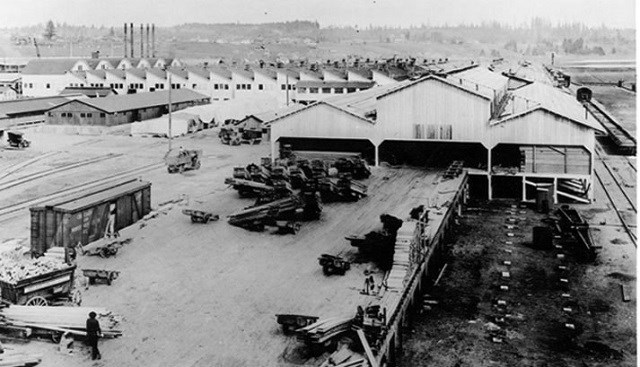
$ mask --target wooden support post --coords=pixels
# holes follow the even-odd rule
[[[375,359],[372,351],[366,338],[362,329],[358,328],[356,332],[362,344],[365,351],[367,357],[369,361],[369,365],[372,367],[378,367],[377,361]]]
[[[536,159],[535,161],[536,155],[536,147],[534,146],[532,146],[532,172],[535,173],[536,173]]]
[[[524,176],[522,176],[522,201],[526,201],[527,200],[526,195],[526,186],[525,182],[526,180]]]
[[[488,174],[487,178],[488,182],[488,200],[492,200],[492,186],[491,182],[492,164],[491,149],[488,149],[487,163],[488,167]]]
[[[374,144],[374,151],[375,156],[374,163],[377,168],[379,165],[379,143],[378,145]]]
[[[553,190],[554,188],[553,196],[554,204],[558,204],[558,195],[557,197],[558,189],[558,178],[556,177],[554,177],[553,182]]]

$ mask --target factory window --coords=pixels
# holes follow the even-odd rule
[[[351,93],[356,92],[356,88],[347,88],[347,93]]]
[[[86,113],[81,113],[80,116],[82,118],[86,117],[85,114]]]
[[[46,86],[47,89],[50,89],[50,83],[47,83]]]
[[[312,87],[310,89],[309,87],[309,92],[312,93],[318,93],[318,88]]]
[[[306,93],[306,88],[304,87],[300,87],[299,89],[298,87],[298,92],[301,93]]]
[[[330,88],[324,87],[326,88],[322,88],[322,93],[331,93],[331,88]]]
[[[120,83],[119,86],[120,89],[123,89],[123,83]]]
[[[68,118],[72,118],[73,117],[73,113],[67,113],[66,116]]]
[[[286,85],[284,84],[281,85],[281,90],[286,90]]]
[[[86,117],[91,118],[92,117],[92,113],[88,113],[87,112]]]
[[[251,84],[247,84],[246,86],[247,88],[245,89],[250,90],[251,90]]]
[[[224,85],[225,88],[223,89],[228,90],[229,89],[229,85],[227,84]]]
[[[240,90],[241,88],[241,84],[237,84],[236,86],[236,90]]]
[[[192,89],[196,89],[197,85],[198,84],[192,84]]]
[[[33,83],[29,83],[29,88],[33,88]]]
[[[288,85],[288,89],[290,90],[294,90],[295,88],[295,86],[293,85]]]
[[[102,118],[106,117],[106,114],[104,113],[100,113],[100,117]]]
[[[259,90],[264,90],[264,85],[263,84],[259,84],[258,87]]]
[[[214,90],[218,90],[219,88],[219,84],[214,84]]]
[[[343,88],[341,87],[338,87],[334,88],[334,93],[338,94],[342,94],[343,92]]]

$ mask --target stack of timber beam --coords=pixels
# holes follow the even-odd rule
[[[320,367],[358,367],[365,366],[365,359],[356,354],[350,350],[346,347],[342,347],[332,354],[331,354],[327,360],[320,365]],[[355,357],[361,357],[359,358],[353,358]]]
[[[68,332],[72,335],[77,336],[86,336],[86,321],[90,312],[94,311],[97,315],[96,319],[99,321],[103,336],[107,338],[114,338],[122,335],[122,331],[119,328],[120,321],[118,316],[114,315],[111,311],[103,308],[83,307],[70,307],[26,306],[11,305],[0,310],[0,328],[5,327],[37,329],[54,332]]]
[[[1,354],[0,355],[0,367],[23,367],[34,366],[40,363],[42,359],[40,355],[35,355],[20,353],[12,353],[6,352]]]
[[[298,340],[302,341],[308,344],[322,344],[334,337],[335,337],[351,329],[351,326],[353,321],[353,317],[333,317],[331,318],[323,319],[305,327],[297,330],[298,336]]]

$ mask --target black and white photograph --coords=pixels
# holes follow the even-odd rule
[[[0,367],[637,367],[637,221],[636,96],[637,9],[636,0],[0,0]]]

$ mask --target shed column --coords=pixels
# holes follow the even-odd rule
[[[488,200],[492,200],[492,178],[491,173],[492,171],[491,166],[492,168],[491,152],[491,148],[488,149],[487,164],[487,169],[488,173],[487,177],[488,183]]]
[[[557,204],[558,202],[557,196],[558,186],[558,178],[556,177],[554,177],[553,182],[553,198],[554,204]]]
[[[522,176],[522,200],[524,203],[527,199],[526,198],[526,182],[525,184],[526,179],[525,176]]]
[[[376,167],[380,166],[379,165],[379,144],[375,144],[374,142],[374,147],[375,157],[374,162]]]

